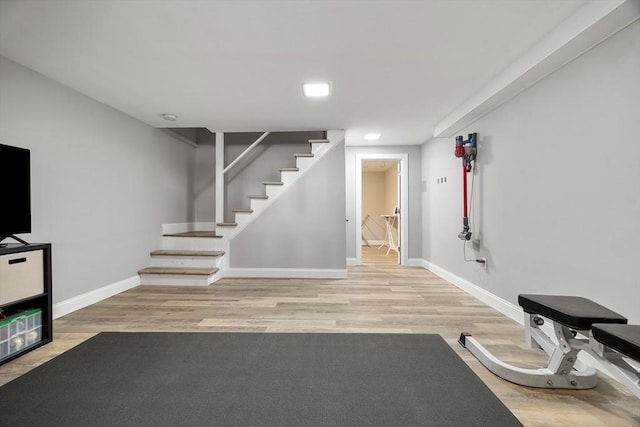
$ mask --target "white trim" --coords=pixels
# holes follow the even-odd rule
[[[346,258],[346,264],[348,267],[351,266],[357,266],[357,259],[355,258]]]
[[[223,278],[289,278],[334,279],[347,279],[347,269],[299,269],[277,268],[228,268],[223,273]]]
[[[57,303],[53,304],[53,318],[56,319],[70,313],[96,303],[110,297],[140,285],[140,279],[138,275],[113,283]]]
[[[362,213],[362,160],[369,159],[386,159],[397,160],[400,162],[401,184],[400,205],[400,245],[402,249],[400,252],[400,265],[408,265],[408,231],[409,209],[410,202],[408,195],[408,180],[409,170],[408,153],[361,153],[356,155],[355,197],[356,206],[355,217],[358,223],[361,223]],[[361,235],[362,231],[360,226],[355,226],[356,232],[355,238],[356,246],[356,265],[362,265],[362,256],[361,245],[362,237]]]
[[[271,132],[265,132],[258,138],[246,149],[237,157],[225,168],[223,169],[222,174],[224,175],[248,153],[256,146],[266,138],[270,133]]]
[[[636,0],[619,0],[607,2],[601,1],[590,2],[556,28],[515,61],[480,90],[434,126],[434,137],[448,137],[479,119],[526,89],[633,22],[640,16],[640,3]]]
[[[449,282],[508,317],[522,325],[524,324],[523,310],[517,306],[464,279],[426,260],[422,260],[422,267],[430,271]]]
[[[224,132],[216,132],[215,137],[215,222],[220,223],[225,221],[224,216],[224,207],[225,177],[223,172],[224,170],[224,146],[225,142],[224,139],[225,135]]]
[[[423,267],[423,260],[421,259],[410,258],[409,260],[408,258],[407,266],[410,267]]]

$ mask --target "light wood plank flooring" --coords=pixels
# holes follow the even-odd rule
[[[212,331],[378,333],[436,333],[441,335],[461,357],[526,426],[640,426],[640,401],[615,381],[602,377],[596,389],[581,391],[544,390],[522,387],[503,381],[489,372],[469,353],[456,343],[461,330],[471,332],[499,357],[520,366],[533,367],[544,364],[546,360],[541,354],[525,347],[522,329],[519,325],[425,269],[398,267],[395,252],[385,257],[383,249],[363,247],[363,267],[350,267],[347,280],[257,279],[225,279],[210,287],[163,287],[141,286],[60,318],[54,322],[54,342],[0,367],[0,385],[5,383],[102,331]]]

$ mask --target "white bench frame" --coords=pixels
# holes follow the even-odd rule
[[[525,342],[532,348],[536,349],[541,348],[549,357],[548,364],[546,368],[533,369],[521,368],[502,361],[497,358],[469,334],[463,333],[460,338],[460,344],[467,349],[486,367],[496,375],[508,381],[525,386],[541,388],[582,389],[590,389],[597,385],[596,369],[585,364],[578,360],[578,352],[584,351],[602,364],[607,373],[631,390],[640,399],[640,373],[624,360],[624,356],[595,340],[591,334],[589,339],[576,338],[576,333],[568,327],[551,320],[557,343],[540,329],[544,321],[540,315],[525,313]]]

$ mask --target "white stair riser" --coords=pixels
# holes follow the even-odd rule
[[[299,174],[299,172],[289,171],[281,171],[281,182],[283,182],[285,186],[291,183],[296,179]]]
[[[302,171],[307,168],[313,163],[314,159],[314,157],[298,157],[296,160],[296,167],[297,167]]]
[[[186,232],[191,231],[211,231],[215,230],[215,223],[211,222],[199,222],[195,223],[178,223],[162,224],[162,234],[173,234]]]
[[[284,191],[284,185],[267,185],[266,188],[266,195],[272,198],[276,197],[279,194]]]
[[[244,225],[245,223],[250,221],[252,213],[236,213],[235,216],[235,221],[240,227],[240,225]]]
[[[261,211],[268,203],[268,199],[251,199],[250,202],[251,209],[254,211],[253,215],[255,215]]]
[[[211,257],[199,256],[195,257],[185,256],[151,256],[150,267],[177,267],[200,268],[211,268],[219,266],[221,257]]]
[[[235,227],[220,227],[216,230],[216,234],[221,236],[226,237],[233,235]]]
[[[156,285],[179,286],[208,286],[216,280],[216,275],[205,276],[183,275],[170,275],[148,274],[141,274],[140,279],[141,285]]]
[[[224,243],[221,238],[211,238],[183,237],[163,236],[162,238],[161,249],[168,250],[195,250],[199,251],[206,250],[224,250]]]

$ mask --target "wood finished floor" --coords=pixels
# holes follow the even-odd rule
[[[616,382],[602,376],[596,389],[579,391],[545,390],[522,387],[503,381],[489,372],[469,353],[456,343],[461,330],[470,332],[502,359],[524,367],[543,366],[547,359],[524,346],[521,326],[425,269],[399,267],[394,251],[387,257],[383,249],[363,247],[363,266],[349,268],[348,278],[343,280],[273,279],[225,279],[210,287],[166,287],[140,286],[54,321],[54,342],[0,367],[0,385],[9,381],[102,331],[221,331],[282,332],[433,333],[441,334],[457,353],[526,426],[640,426],[640,401]]]

